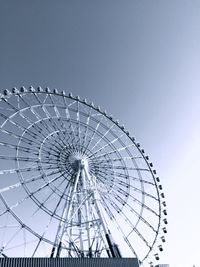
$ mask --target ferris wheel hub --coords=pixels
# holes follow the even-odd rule
[[[72,168],[76,171],[84,169],[84,168],[88,170],[89,168],[89,161],[87,157],[88,156],[86,156],[80,152],[75,152],[71,154],[68,159],[70,163]]]

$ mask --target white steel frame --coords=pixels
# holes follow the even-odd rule
[[[163,250],[161,243],[165,242],[167,215],[165,198],[160,181],[148,157],[140,146],[118,122],[94,105],[64,92],[59,93],[56,89],[52,91],[48,88],[44,90],[40,87],[36,89],[32,87],[28,89],[23,87],[19,90],[15,88],[11,92],[6,89],[0,97],[0,161],[1,167],[0,176],[4,178],[0,182],[0,256],[13,256],[13,250],[15,255],[27,257],[47,256],[56,257],[138,257],[141,263],[151,261],[152,257],[159,258],[158,252]]]

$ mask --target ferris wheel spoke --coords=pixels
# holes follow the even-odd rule
[[[24,115],[24,113],[20,110],[18,110],[18,114],[24,119],[26,120],[29,125],[28,129],[29,128],[31,127],[36,130],[37,134],[39,134],[44,137],[45,137],[44,131],[45,133],[47,130],[46,128],[48,127],[44,127],[44,124],[42,129],[38,124],[36,120],[36,123],[34,120],[30,119],[30,115],[29,117]],[[32,109],[29,105],[28,107],[28,109],[29,111],[30,109],[33,114]],[[40,116],[39,118],[41,118]],[[45,126],[47,126],[46,124]],[[35,113],[34,114],[35,116]]]
[[[36,100],[39,104],[42,104],[42,102],[39,97],[37,93],[33,91],[33,95]],[[47,95],[48,97],[48,94]]]
[[[44,154],[45,156],[49,157],[50,154],[52,157],[53,158],[57,158],[55,159],[59,158],[59,155],[60,151],[56,150],[53,148],[49,147],[49,150],[48,150],[44,148],[41,149],[40,147],[40,154]],[[53,153],[54,152],[56,153]]]
[[[0,189],[0,193],[1,193],[14,189],[19,187],[26,183],[29,183],[37,180],[39,179],[37,179],[31,178],[33,179],[29,179],[29,180],[24,182],[23,180],[23,182],[19,182],[8,186]],[[38,178],[40,179],[42,178]]]
[[[110,177],[109,181],[112,182],[113,182],[115,181],[114,177],[114,173],[112,172],[109,173],[107,170],[98,170],[98,181],[104,183],[106,179],[105,177],[109,176]],[[92,172],[93,175],[95,175],[95,171],[94,173]]]
[[[121,162],[128,160],[132,160],[141,159],[143,158],[140,156],[131,156],[133,157],[129,156],[125,156],[127,157],[122,157],[118,158],[120,157],[107,159],[106,158],[101,160],[98,160],[99,165],[100,164],[106,162],[106,163]]]
[[[62,133],[65,138],[64,137],[65,142],[70,146],[68,147],[73,147],[73,143],[76,139],[75,133],[74,130],[71,119],[70,114],[68,114],[70,115],[66,118],[62,116],[59,117],[59,122],[60,120],[62,129],[65,129]],[[69,121],[70,127],[70,132],[69,130],[66,126],[66,122],[67,124]],[[79,124],[79,126],[76,127],[80,127],[80,122],[80,121],[75,120],[77,121],[73,121]],[[74,136],[74,138],[71,137]],[[70,142],[71,139],[71,144]],[[65,136],[64,134],[65,132]],[[67,137],[68,135],[68,139]]]
[[[4,250],[5,252],[9,252],[11,250],[19,248],[24,246],[25,245],[24,241],[23,243],[21,243],[17,245],[13,246],[9,246],[9,248],[5,248]],[[37,242],[35,241],[37,240],[33,240],[28,242],[26,241],[26,246],[29,244]],[[23,230],[26,231],[26,229]]]
[[[36,119],[39,121],[44,122],[44,118],[47,118],[48,120],[48,114],[46,114],[46,112],[42,109],[44,113],[46,116],[47,117],[43,117],[36,111],[34,110],[38,107],[36,106],[31,106],[30,104],[30,111],[31,111],[34,116],[35,114]],[[42,105],[38,105],[42,108],[44,106]],[[46,123],[45,124],[46,126]]]
[[[92,107],[90,107],[89,111],[86,116],[87,116],[85,128],[84,137],[83,143],[83,147],[85,147],[86,143],[86,141],[88,134],[88,129],[90,122],[91,115],[92,109]]]
[[[132,167],[117,165],[111,165],[105,164],[100,166],[103,168],[108,169],[115,169],[124,170],[128,170],[145,171],[149,172],[149,169],[145,168]]]
[[[58,188],[62,185],[64,181],[66,181],[64,178],[58,185],[58,186],[53,189],[51,194],[45,199],[43,203],[41,203],[41,205],[38,209],[37,207],[37,210],[29,217],[31,218],[38,212],[42,205],[43,206],[44,206],[44,205],[49,199],[56,191],[57,189],[58,191]],[[62,195],[63,198],[64,194],[64,192]],[[60,199],[61,201],[61,198]]]
[[[17,207],[23,203],[25,201],[30,198],[32,197],[29,195],[21,199],[14,204],[10,206],[8,212],[13,211],[13,209],[17,208]]]
[[[61,143],[56,141],[56,140],[48,140],[48,144],[45,144],[46,149],[42,147],[42,151],[48,152],[47,148],[48,149],[49,149],[50,152],[51,150],[55,152],[57,154],[61,153],[60,152],[63,148],[64,147],[60,144]],[[40,145],[40,149],[41,151],[41,147]]]
[[[124,133],[115,138],[111,141],[109,141],[105,144],[107,145],[102,146],[97,150],[93,153],[92,153],[91,157],[92,156],[96,155],[99,151],[101,151],[114,143],[123,137],[125,134]],[[102,138],[103,139],[105,136],[102,137]],[[96,147],[97,142],[95,145]]]
[[[137,192],[138,192],[142,195],[148,196],[149,197],[157,201],[158,201],[160,200],[153,195],[149,194],[142,190],[134,186],[120,180],[118,180],[115,176],[115,179],[114,177],[112,181],[112,178],[110,181],[112,182],[117,181],[118,185],[123,186],[126,188],[130,188]],[[104,176],[101,175],[101,177],[105,180]],[[104,181],[102,180],[101,180],[102,182]],[[104,172],[103,174],[105,174]]]
[[[3,126],[6,124],[4,123],[8,121],[19,129],[23,131],[23,132],[27,132],[27,134],[34,138],[36,137],[36,133],[33,132],[29,130],[28,131],[26,130],[30,128],[30,125],[29,128],[25,128],[24,126],[19,124],[19,123],[14,121],[13,119],[13,115],[9,117],[1,113],[0,112],[0,116],[4,118],[5,120],[5,121],[2,126]],[[23,114],[22,116],[21,112],[17,112],[17,114],[18,114],[23,118],[25,118],[28,123],[30,123],[30,121],[27,121],[27,119]]]
[[[6,248],[14,239],[20,232],[20,230],[21,232],[23,228],[20,226],[20,229],[17,230],[15,234],[14,232],[13,236],[12,234],[9,240],[4,244],[4,249],[6,249]]]
[[[23,230],[23,243],[24,255],[25,258],[26,254],[27,244],[26,237],[26,232],[24,231],[26,231],[24,227]]]
[[[24,127],[22,128],[23,132],[22,135],[26,134],[26,135],[30,136],[28,137],[32,139],[30,140],[34,139],[38,141],[39,139],[40,141],[40,136],[38,136],[38,134],[33,132],[33,131],[29,129],[31,128],[26,128]]]
[[[80,130],[80,112],[79,101],[77,101],[77,109],[76,114],[77,128],[78,136],[79,146],[79,150],[80,148],[81,141]]]
[[[34,127],[34,126],[38,128],[39,128],[40,133],[41,131],[45,133],[46,131],[47,135],[52,132],[52,129],[54,132],[54,128],[48,123],[47,122],[49,121],[49,117],[48,116],[44,117],[43,117],[37,113],[34,109],[34,107],[31,107],[30,110],[35,116],[37,119],[38,120],[33,123],[32,122],[32,127]],[[45,112],[44,109],[43,111]],[[39,125],[40,123],[40,127]],[[42,109],[42,106],[41,107]],[[44,136],[45,138],[45,135]]]
[[[118,179],[122,185],[123,184],[125,187],[126,185],[126,183],[122,180],[119,178],[123,178],[128,179],[130,176],[131,181],[136,181],[141,184],[142,183],[150,185],[155,186],[155,184],[149,181],[143,179],[143,177],[141,177],[137,178],[137,177],[125,174],[124,173],[114,172],[113,174],[115,175],[116,179]]]
[[[56,129],[54,128],[52,128],[48,123],[47,125],[46,120],[49,120],[50,116],[48,115],[50,115],[46,109],[40,101],[39,102],[41,107],[46,115],[46,117],[42,117],[39,113],[35,111],[34,107],[30,105],[27,102],[28,110],[30,110],[37,119],[37,121],[30,120],[31,126],[37,128],[38,133],[41,133],[44,138],[46,136],[42,133],[45,132],[50,133],[52,129]],[[43,128],[41,128],[38,124],[42,125]],[[25,115],[24,117],[26,118]],[[21,112],[20,113],[21,115]],[[30,126],[29,127],[30,129]]]
[[[5,228],[2,234],[2,238],[1,247],[3,247],[5,240],[4,242],[6,234],[7,230],[6,232],[7,228],[8,222],[8,211],[5,216],[6,216],[6,219],[2,228]]]
[[[150,248],[152,247],[150,245],[140,232],[130,220],[127,216],[123,211],[122,209],[120,212],[121,216],[123,216],[126,222],[128,222],[130,226],[132,229],[131,234],[134,231],[138,236],[146,245],[147,246]],[[114,209],[119,209],[119,208],[116,204],[115,202],[111,201],[110,202]],[[129,234],[127,237],[127,240],[130,234],[129,232]]]
[[[53,108],[57,118],[60,118],[61,116],[56,104],[52,96],[52,94],[49,94],[50,99],[53,106]]]
[[[139,205],[143,208],[144,208],[152,213],[158,217],[159,217],[159,214],[158,214],[143,202],[134,197],[132,194],[129,194],[129,196],[132,200],[133,198],[133,201]],[[117,188],[113,187],[113,189],[118,195],[118,193],[122,194],[122,196],[126,195],[127,193],[126,191],[119,187]]]
[[[45,110],[43,110],[46,115],[46,117],[42,117],[36,110],[35,112],[36,106],[34,110],[34,108],[32,105],[30,108],[30,110],[35,117],[36,117],[37,121],[36,120],[33,124],[32,122],[32,127],[34,127],[34,126],[39,129],[39,132],[45,133],[46,131],[47,135],[53,131],[51,130],[55,130],[47,123],[49,119],[49,117],[46,113]],[[42,108],[43,106],[42,104],[41,106],[37,106]],[[40,123],[40,127],[39,125]],[[45,138],[45,135],[44,136]]]
[[[0,213],[0,217],[4,215],[9,212],[9,209],[6,208],[5,210]],[[1,197],[1,193],[0,195]]]
[[[48,155],[43,155],[42,159],[38,158],[37,164],[38,163],[42,166],[41,164],[47,164],[48,166],[53,165],[57,165],[57,169],[59,168],[58,165],[58,161],[59,163],[58,157],[54,158],[56,157],[51,157]]]
[[[10,207],[9,210],[12,210],[17,207],[21,204],[26,200],[33,197],[34,195],[44,189],[48,186],[54,182],[61,177],[59,176],[55,177],[54,178],[47,182],[36,190],[32,192],[29,193],[28,196],[25,197],[20,200]]]
[[[72,131],[73,137],[74,135],[74,140],[76,140],[74,129],[72,125],[72,122],[69,110],[69,106],[67,105],[65,96],[63,94],[63,100],[65,108],[66,117],[69,122],[70,127]],[[74,101],[72,104],[75,103]]]
[[[151,198],[157,201],[158,203],[159,199],[157,198],[153,195],[144,191],[145,190],[142,190],[132,185],[129,185],[130,188],[137,192],[141,193],[141,194]],[[121,185],[125,186],[126,188],[127,186],[127,184],[125,182],[121,181],[120,184]]]
[[[33,191],[35,192],[32,192],[27,196],[21,199],[14,204],[9,207],[9,210],[7,210],[3,211],[0,215],[1,216],[7,212],[12,211],[14,209],[15,209],[25,201],[29,199],[29,198],[33,199],[36,204],[37,204],[33,198],[33,195],[37,193],[43,189],[44,188],[38,188],[40,189]]]
[[[107,156],[112,154],[116,154],[116,153],[127,149],[131,147],[135,146],[135,144],[131,144],[117,149],[112,150],[108,152],[106,152],[102,154],[100,154],[95,157],[96,159]],[[90,157],[93,155],[88,156]]]
[[[2,126],[4,126],[7,121],[8,121],[13,125],[17,127],[19,129],[23,131],[26,129],[25,127],[20,125],[16,122],[12,120],[13,119],[1,113],[0,114],[0,115],[5,121]]]
[[[38,151],[31,147],[28,148],[23,146],[11,144],[6,142],[0,142],[0,145],[3,146],[11,148],[15,150],[18,150],[24,152],[28,152],[26,153],[32,152],[33,154],[37,154],[38,152]]]
[[[132,181],[136,181],[141,184],[142,183],[150,185],[155,186],[155,184],[146,180],[132,176],[128,175],[128,174],[116,172],[109,169],[104,169],[102,168],[98,170],[99,173],[103,175],[110,175],[114,180],[112,181],[116,180],[117,182],[125,187],[127,187],[128,183],[120,179],[122,178],[126,179],[127,181],[129,177],[131,180]]]
[[[19,173],[28,172],[32,171],[41,170],[42,167],[42,170],[49,170],[56,169],[56,170],[59,168],[55,167],[52,163],[52,165],[49,165],[45,167],[37,166],[39,165],[34,166],[34,165],[24,168],[20,168],[10,169],[2,170],[0,171],[0,175]],[[29,179],[28,180],[28,181],[32,181],[33,178]]]
[[[57,119],[57,117],[53,117],[49,117],[51,118],[48,118],[49,122],[51,122],[52,128],[53,130],[57,135],[62,134],[64,139],[65,139],[65,136],[61,133],[63,132],[58,130],[59,128],[59,124],[58,126],[55,120],[55,118]],[[62,139],[58,138],[58,142],[62,142]]]
[[[22,111],[25,110],[26,112],[27,109],[30,110],[33,115],[38,119],[39,119],[42,117],[40,116],[36,113],[35,112],[33,108],[32,103],[29,104],[24,98],[25,97],[21,97],[23,96],[19,94],[18,95],[20,99],[26,106],[26,108],[24,109],[22,109]]]
[[[14,111],[15,109],[15,114],[12,115],[12,117],[16,114],[18,114],[24,119],[29,123],[27,124],[31,124],[31,120],[26,116],[23,114],[19,108],[20,107],[17,108],[10,103],[6,100],[4,98],[4,102],[6,102],[6,104],[12,108],[13,108]],[[12,122],[11,117],[9,117],[8,120],[10,120],[13,124],[13,120]],[[17,126],[20,127],[20,125]],[[19,104],[19,101],[18,102]]]
[[[62,177],[62,174],[59,175],[53,178],[47,182],[38,189],[32,192],[31,191],[31,195],[33,195],[39,192],[44,189],[48,186],[52,184],[52,183],[56,181],[61,177]],[[54,175],[60,173],[59,170],[58,172],[54,172],[53,174],[51,173],[47,175],[46,173],[46,177],[51,177],[49,176]]]
[[[16,228],[20,226],[18,225],[9,225],[7,224],[3,226],[0,225],[0,229],[5,228]]]
[[[31,121],[31,123],[29,127],[28,128],[28,129],[31,128],[37,132],[35,133],[39,136],[38,137],[42,138],[46,138],[46,134],[49,134],[50,132],[49,128],[48,130],[48,125],[44,125],[43,126],[44,122],[43,120],[38,120],[40,121]]]
[[[64,135],[63,130],[60,131],[56,130],[60,128],[60,125],[56,125],[58,124],[53,120],[54,118],[54,117],[49,119],[52,121],[53,127],[58,137],[59,137],[57,141],[60,141],[61,143],[59,143],[60,147],[66,146],[66,143],[63,141],[66,140],[66,136]],[[62,119],[61,117],[57,118],[61,120]],[[62,139],[61,137],[62,135]],[[62,145],[60,144],[62,143]]]
[[[59,138],[62,134],[62,138],[60,138],[61,142],[62,142],[62,146],[65,147],[66,147],[66,145],[67,143],[70,147],[70,144],[67,139],[66,135],[64,135],[63,131],[59,131],[57,134]],[[70,135],[68,133],[68,135],[70,139]],[[60,126],[61,125],[58,125],[58,129]],[[66,129],[65,127],[64,129]],[[65,132],[66,134],[66,131]]]
[[[91,149],[91,151],[101,142],[112,129],[115,125],[116,124],[112,124],[105,133],[105,135],[104,133],[101,137],[95,144]],[[92,157],[95,153],[95,152],[91,155]],[[97,149],[97,151],[96,154],[98,151]]]
[[[4,98],[1,100],[5,101],[3,102],[6,103],[10,108],[16,112],[19,110],[6,99]]]
[[[34,257],[37,250],[38,250],[39,246],[42,241],[42,236],[37,243],[35,248],[32,254],[32,257]]]
[[[18,102],[19,101],[23,102],[26,106],[26,107],[30,107],[31,109],[31,106],[24,98],[20,93],[17,94],[18,98]],[[18,106],[18,108],[19,108],[19,107]]]
[[[45,104],[47,100],[47,99],[49,96],[49,94],[45,94],[43,101],[42,99],[42,104]]]
[[[152,225],[144,218],[142,217],[143,209],[144,208],[142,205],[142,208],[139,214],[133,207],[128,204],[129,203],[124,202],[124,199],[121,198],[119,194],[114,193],[114,195],[115,199],[116,199],[121,203],[125,205],[125,203],[131,212],[132,212],[144,223],[155,232],[156,232],[156,231]]]
[[[7,101],[5,102],[10,106],[14,108],[12,109],[14,109],[16,113],[12,115],[12,118],[15,114],[19,114],[22,118],[26,120],[27,123],[31,125],[35,123],[29,118],[22,113],[21,110],[16,108]],[[25,127],[19,126],[21,125],[15,123],[11,120],[11,117],[10,117],[7,119],[11,121],[11,123],[14,123],[18,128],[23,129],[25,129]],[[44,130],[40,128],[38,126],[39,125],[36,125],[39,130],[39,132],[37,128],[38,134],[39,133],[42,133],[43,131]],[[35,135],[31,130],[30,133],[30,134]]]
[[[65,146],[68,145],[69,147],[73,147],[73,144],[71,143],[70,142],[71,139],[73,134],[71,129],[69,132],[69,130],[66,126],[65,123],[66,125],[66,118],[61,117],[60,116],[59,121],[61,124],[61,128],[63,129],[62,132],[65,137],[63,140],[65,140]]]
[[[155,184],[149,181],[145,180],[142,178],[141,177],[139,178],[132,176],[121,173],[115,172],[115,174],[118,180],[120,178],[126,178],[126,180],[129,176],[131,179],[131,181],[139,181],[137,182],[142,183],[150,185],[155,186]],[[123,183],[125,182],[121,181],[123,185]]]
[[[43,104],[42,106],[41,104],[41,107],[44,112],[46,116],[46,118],[51,119],[51,115],[48,111],[46,107],[47,106]]]
[[[17,233],[12,236],[12,237],[7,243],[3,241],[4,239],[3,237],[2,239],[1,250],[0,254],[4,254],[1,252],[6,251],[6,252],[8,251],[15,248],[22,247],[23,245],[24,249],[24,255],[25,257],[26,243],[25,232],[25,228],[20,225],[6,225],[5,227],[4,225],[5,230],[3,231],[3,235],[6,235],[6,230],[10,228],[16,228],[16,231],[19,227],[21,229],[18,229],[23,231],[23,243],[20,244],[12,247],[12,246],[7,247],[9,244],[10,243],[12,242],[17,234]],[[8,218],[8,214],[7,212],[7,216]],[[6,243],[6,247],[5,245]]]
[[[53,163],[50,164],[48,164],[45,166],[41,166],[39,163],[38,169],[39,171],[43,171],[44,173],[44,170],[56,170],[53,172],[57,173],[58,171],[58,167],[54,165],[57,165]],[[44,163],[45,165],[46,162],[45,163],[41,161],[41,163]]]
[[[94,130],[93,130],[91,138],[90,138],[88,143],[86,147],[84,152],[86,152],[88,148],[89,149],[90,149],[91,151],[90,146],[92,143],[94,139],[94,138],[96,135],[98,131],[98,129],[101,124],[103,117],[102,115],[100,118],[100,119],[97,124]]]
[[[127,244],[130,249],[136,257],[137,259],[138,257],[138,256],[135,250],[132,245],[128,239],[121,226],[117,221],[115,217],[111,211],[109,207],[105,201],[103,202],[104,204],[105,209],[110,215],[111,221],[112,219],[115,223],[117,227],[121,233],[124,240]]]
[[[69,188],[70,183],[69,180],[66,186],[64,191],[63,192],[63,193],[59,199],[59,200],[56,205],[55,210],[54,208],[53,214],[56,214],[56,212],[58,209],[60,205],[62,200],[64,197],[66,193]]]
[[[7,130],[1,128],[0,130],[4,133],[8,135],[9,136],[14,137],[19,140],[20,140],[29,145],[31,145],[35,143],[35,139],[29,139],[26,137],[18,135],[13,132],[11,132]],[[38,143],[35,144],[38,145]]]
[[[49,227],[52,221],[53,217],[51,215],[50,218],[46,225],[44,230],[41,236],[40,237],[38,242],[36,246],[32,255],[33,258],[36,253],[41,243],[42,242],[45,235],[48,230]]]
[[[54,140],[48,140],[48,143],[47,141],[46,143],[44,139],[40,146],[39,150],[41,151],[39,152],[44,152],[51,155],[51,154],[54,155],[58,155],[61,153],[59,152],[63,150],[63,146],[58,142],[57,143],[56,139]],[[51,151],[55,153],[50,153]],[[45,147],[44,144],[44,142],[45,143]]]
[[[43,205],[49,201],[49,200],[53,195],[54,193],[55,195],[56,189],[57,191],[59,187],[66,181],[65,178],[58,184],[59,185],[55,187],[45,200],[41,203],[41,207],[39,206],[36,210],[31,216],[32,217],[39,211],[42,206],[45,206]],[[56,207],[59,206],[58,203],[60,204],[61,201],[65,194],[66,193],[63,193],[61,194],[63,195],[61,195],[57,204]],[[54,209],[56,210],[52,213],[51,217],[52,216],[54,215],[57,208]],[[68,186],[66,186],[66,188],[67,189]],[[65,189],[65,192],[67,191]],[[69,182],[68,183],[69,185]]]
[[[37,162],[39,161],[38,158],[23,157],[9,156],[0,155],[0,159],[11,160],[17,161],[30,162]]]

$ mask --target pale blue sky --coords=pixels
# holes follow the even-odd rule
[[[199,202],[199,170],[200,162],[199,158],[200,142],[200,104],[200,2],[196,0],[127,0],[123,1],[116,0],[54,1],[50,0],[36,1],[18,0],[20,1],[0,1],[0,64],[1,90],[8,88],[24,86],[48,86],[52,88],[64,89],[89,100],[105,109],[121,122],[140,142],[151,158],[161,177],[168,204],[169,221],[167,242],[160,262],[170,263],[170,267],[200,266],[199,251],[199,241],[200,237],[199,228],[200,223]]]

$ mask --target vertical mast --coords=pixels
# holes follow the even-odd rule
[[[67,199],[62,213],[62,219],[59,225],[53,249],[52,250],[51,257],[55,257],[55,250],[57,250],[56,257],[64,256],[81,257],[100,257],[101,255],[106,256],[105,251],[108,257],[122,257],[117,246],[113,241],[111,234],[106,222],[106,217],[101,202],[101,198],[98,191],[95,176],[89,174],[89,166],[88,159],[80,155],[71,157],[72,165],[76,177],[71,181],[70,198]],[[68,254],[65,252],[67,249]]]

